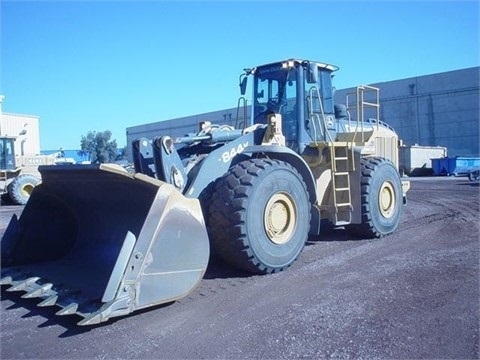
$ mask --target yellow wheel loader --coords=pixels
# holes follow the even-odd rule
[[[16,155],[14,149],[14,142],[17,137],[0,136],[0,204],[3,197],[8,197],[11,202],[17,205],[25,205],[27,202],[33,190],[41,181],[41,176],[37,168],[42,165],[54,165],[60,160],[66,160],[60,157],[60,152],[49,155]]]
[[[241,100],[251,77],[253,94],[250,119],[235,127],[202,123],[196,133],[174,138],[167,136],[136,139],[133,144],[134,174],[112,165],[89,166],[41,167],[43,182],[35,188],[20,217],[12,219],[2,240],[2,284],[9,286],[6,291],[24,291],[24,298],[40,298],[39,306],[58,306],[58,315],[76,314],[81,316],[80,325],[91,325],[144,308],[176,300],[189,294],[201,280],[206,270],[211,250],[230,264],[251,273],[264,274],[286,270],[300,255],[309,236],[322,237],[321,224],[343,227],[360,238],[377,238],[394,232],[399,223],[409,184],[401,179],[398,170],[398,137],[394,130],[379,119],[378,89],[363,85],[347,97],[344,105],[334,104],[331,80],[336,66],[314,61],[290,59],[245,70],[240,78]]]

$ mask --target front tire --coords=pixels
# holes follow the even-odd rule
[[[398,172],[393,163],[385,159],[373,157],[371,158],[362,158],[361,163],[362,170],[361,183],[361,224],[352,224],[348,226],[349,231],[355,235],[366,238],[378,238],[389,234],[395,231],[399,223],[403,206],[403,198],[401,180]]]
[[[40,183],[40,179],[32,175],[28,174],[23,174],[15,178],[7,187],[8,193],[11,199],[15,204],[20,205],[25,205],[30,197],[31,194],[34,188]]]
[[[300,174],[289,164],[282,161],[266,159],[249,159],[234,166],[221,178],[217,181],[210,204],[207,222],[211,242],[215,252],[228,263],[240,269],[250,272],[263,274],[281,271],[290,266],[300,254],[308,237],[310,222],[310,202],[306,186]]]

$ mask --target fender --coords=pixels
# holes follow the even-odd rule
[[[243,151],[243,154],[253,157],[258,154],[264,154],[264,157],[273,158],[290,163],[302,176],[304,181],[305,181],[311,202],[314,203],[316,198],[316,187],[313,175],[307,163],[295,152],[289,148],[283,146],[271,145],[257,145],[255,146],[250,146]]]
[[[244,150],[243,154],[253,157],[258,154],[261,154],[265,157],[277,159],[291,164],[301,175],[306,185],[312,207],[311,208],[310,235],[319,235],[320,231],[320,213],[317,207],[315,206],[317,197],[316,194],[316,185],[314,177],[309,167],[302,157],[288,147],[273,145],[258,145],[256,146],[251,146]]]
[[[189,182],[183,192],[184,195],[189,198],[198,198],[203,190],[212,182],[226,173],[232,165],[238,163],[247,149],[257,141],[259,136],[263,136],[263,132],[255,131],[246,134],[234,140],[227,143],[215,150],[209,153],[198,165],[197,170],[192,170],[190,175]]]

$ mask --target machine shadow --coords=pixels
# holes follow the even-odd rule
[[[217,279],[240,278],[245,278],[250,277],[255,275],[238,269],[225,262],[220,258],[214,254],[211,254],[207,268],[205,273],[203,279],[212,280]]]
[[[338,228],[329,228],[322,231],[319,236],[314,236],[310,235],[307,241],[306,245],[308,246],[313,245],[319,242],[328,242],[351,241],[355,241],[361,238],[356,237],[349,232],[343,227]]]
[[[175,302],[172,301],[164,304],[158,305],[143,309],[138,310],[124,316],[112,318],[105,322],[98,324],[86,326],[79,326],[77,323],[83,318],[78,315],[59,316],[55,314],[59,308],[55,306],[49,307],[37,307],[38,299],[25,299],[20,296],[24,293],[18,292],[9,292],[2,288],[0,301],[10,301],[14,303],[6,308],[6,311],[18,309],[26,309],[28,312],[20,317],[26,319],[38,316],[45,320],[45,321],[38,325],[38,328],[48,328],[52,326],[60,326],[66,330],[57,337],[62,338],[66,338],[83,334],[105,326],[110,326],[116,322],[131,316],[137,316],[144,313],[167,307]]]
[[[171,302],[139,310],[127,315],[110,319],[107,321],[99,324],[88,326],[80,326],[76,324],[83,318],[78,315],[61,316],[55,315],[59,308],[55,306],[49,307],[38,307],[39,299],[28,299],[22,298],[23,292],[9,292],[5,287],[1,287],[1,296],[0,301],[7,301],[12,302],[4,310],[9,311],[19,309],[25,309],[28,311],[20,317],[25,319],[38,316],[45,320],[37,326],[40,328],[48,328],[52,326],[59,326],[65,329],[63,333],[59,335],[59,338],[66,338],[79,335],[105,326],[109,326],[117,321],[151,311],[169,307],[173,302]],[[226,263],[215,254],[211,254],[209,262],[205,273],[203,279],[207,280],[224,279],[235,279],[248,278],[259,275],[240,270]],[[314,237],[310,236],[306,242],[306,246],[313,246],[320,242],[339,242],[356,240],[349,232],[342,228],[334,228],[332,229],[325,229],[320,236]]]

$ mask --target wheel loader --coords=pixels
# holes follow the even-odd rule
[[[60,152],[49,155],[33,155],[15,154],[14,147],[14,142],[17,137],[4,136],[0,136],[0,204],[3,196],[8,196],[10,201],[17,205],[25,205],[27,202],[33,190],[41,181],[41,176],[38,170],[38,166],[43,165],[54,165],[59,160]]]
[[[7,291],[23,291],[23,298],[39,298],[39,306],[57,306],[59,315],[75,314],[80,317],[79,325],[92,325],[145,308],[173,301],[189,294],[202,279],[211,253],[239,269],[256,274],[269,274],[287,269],[301,253],[308,238],[321,239],[323,225],[341,227],[357,238],[378,238],[394,232],[399,223],[409,184],[401,179],[398,170],[398,136],[390,126],[380,120],[378,89],[370,86],[361,86],[346,96],[345,104],[335,104],[331,78],[337,66],[315,61],[291,59],[247,69],[240,77],[241,108],[252,113],[234,126],[200,123],[197,132],[179,137],[161,136],[137,139],[132,143],[135,173],[107,164],[96,166],[41,167],[43,182],[35,188],[20,217],[13,217],[2,239],[2,276],[0,283],[8,286]],[[253,93],[250,106],[246,107],[245,94],[249,80]]]

